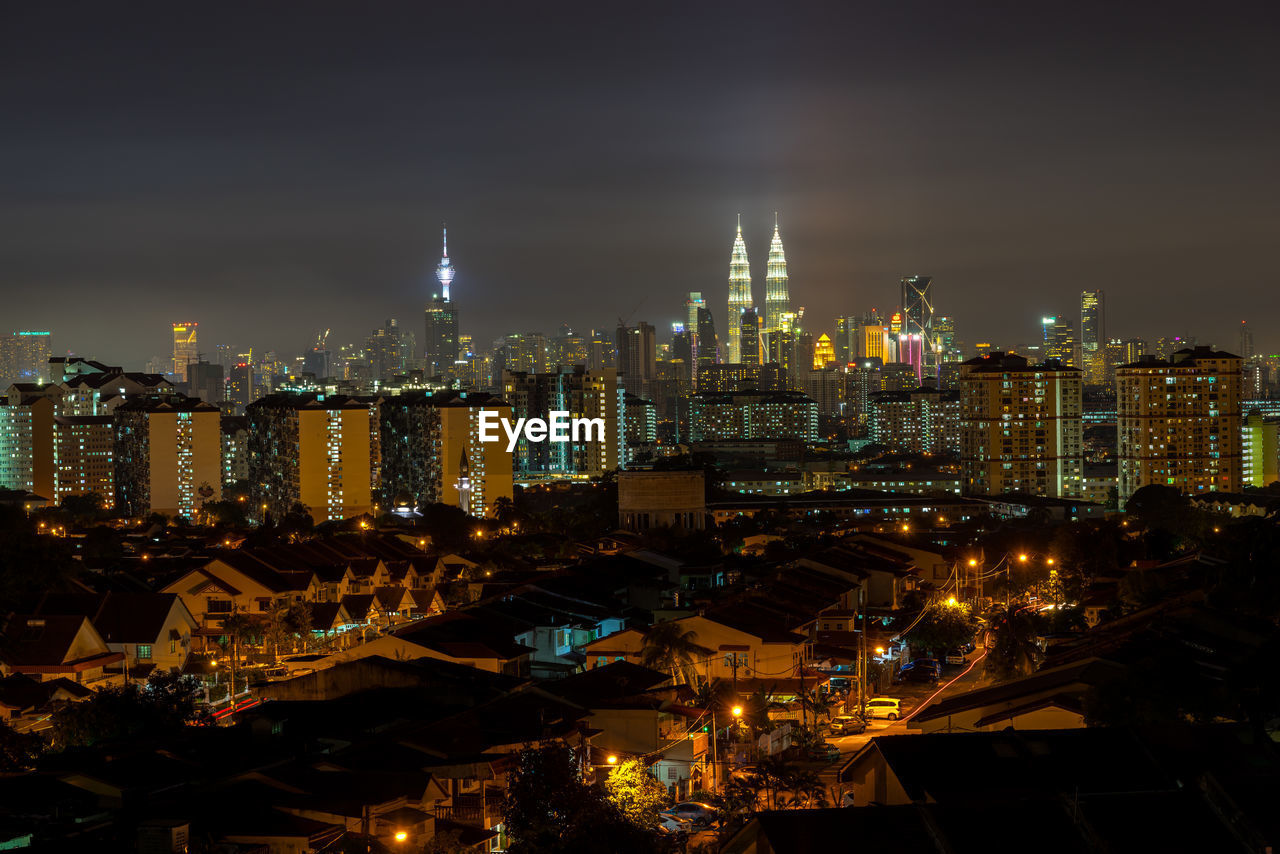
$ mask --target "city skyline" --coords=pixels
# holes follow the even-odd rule
[[[935,9],[925,18],[872,7],[808,7],[776,24],[766,15],[736,14],[726,40],[721,17],[703,10],[616,27],[608,15],[585,11],[568,26],[519,10],[497,22],[465,10],[393,10],[352,19],[339,7],[316,6],[295,40],[292,14],[268,9],[248,28],[236,17],[178,22],[136,10],[116,15],[85,5],[72,16],[30,7],[13,16],[13,44],[0,104],[21,122],[5,171],[5,315],[15,329],[53,329],[56,349],[134,365],[169,351],[162,332],[175,320],[198,319],[203,342],[297,354],[328,327],[335,341],[357,341],[389,316],[409,325],[431,292],[440,220],[455,224],[453,256],[460,259],[457,302],[465,332],[481,343],[515,330],[608,327],[620,313],[665,329],[690,291],[701,291],[725,331],[724,235],[739,210],[760,283],[775,210],[786,220],[791,304],[805,307],[808,328],[829,332],[837,316],[891,305],[902,276],[930,275],[938,285],[938,312],[956,318],[957,336],[969,342],[1031,338],[1039,315],[1074,315],[1082,290],[1105,290],[1110,329],[1124,336],[1191,335],[1231,349],[1239,318],[1273,314],[1280,298],[1266,280],[1276,118],[1247,108],[1275,87],[1275,64],[1264,62],[1269,9],[1202,19],[1188,9],[1165,8],[1157,24],[1140,11],[1084,6],[1048,23],[1034,10]],[[1258,283],[1233,289],[1241,304],[1204,300],[1188,313],[1206,283]],[[112,295],[103,310],[69,315],[62,305]],[[245,60],[238,71],[227,70],[220,44],[233,44]],[[1257,351],[1280,350],[1276,334],[1259,325]],[[1195,34],[1200,62],[1185,62],[1183,40]],[[49,67],[53,48],[76,61]],[[530,141],[516,152],[506,143],[513,133]],[[725,63],[742,49],[760,60]],[[116,39],[97,37],[109,22]]]

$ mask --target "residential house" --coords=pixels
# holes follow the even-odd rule
[[[0,636],[0,676],[23,674],[45,681],[65,679],[97,689],[118,683],[120,679],[111,677],[106,668],[123,661],[124,653],[112,651],[86,617],[77,615],[54,615],[50,616],[12,615]]]
[[[123,653],[124,658],[119,666],[129,679],[143,680],[152,672],[182,672],[192,646],[190,638],[199,625],[180,596],[172,593],[108,593],[45,594],[32,612],[37,615],[77,615],[87,617],[111,651]]]

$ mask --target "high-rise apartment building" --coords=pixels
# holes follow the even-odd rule
[[[254,368],[246,362],[239,362],[231,368],[227,383],[227,400],[234,404],[241,411],[259,397]]]
[[[54,449],[54,425],[60,398],[56,386],[28,384],[11,385],[8,395],[0,400],[0,471],[0,488],[28,491],[54,502],[56,492],[56,471]]]
[[[173,368],[172,373],[182,382],[187,382],[187,367],[189,363],[199,362],[197,335],[198,324],[194,322],[172,323],[173,351]]]
[[[394,377],[407,375],[413,368],[416,345],[413,334],[399,326],[396,319],[388,318],[383,327],[373,330],[366,342],[366,353],[370,368],[372,378],[384,383],[391,381]],[[430,375],[434,376],[439,372],[431,370]]]
[[[766,332],[778,330],[783,327],[783,317],[790,312],[789,281],[786,257],[780,234],[777,214],[775,212],[775,225],[767,261],[765,305],[764,325],[761,331]]]
[[[303,504],[317,523],[329,520],[338,521],[373,512],[380,479],[381,449],[377,401],[346,396],[309,393],[272,395],[253,402],[246,410],[249,426],[249,472],[251,508],[257,515],[264,511],[277,519],[288,513],[295,503]]]
[[[960,435],[963,487],[966,493],[994,495],[1009,492],[1023,492],[1039,496],[1074,498],[1079,497],[1082,481],[1082,372],[1053,360],[1033,365],[1024,357],[997,351],[962,363],[960,378]]]
[[[958,391],[944,391],[922,387],[908,391],[892,391],[878,392],[867,395],[867,423],[872,441],[893,450],[915,453],[960,453],[960,395]]]
[[[624,407],[622,390],[614,370],[607,368],[596,371],[577,368],[547,373],[504,372],[501,397],[511,406],[513,418],[548,418],[551,411],[568,412],[570,418],[603,419],[605,436],[601,439],[595,431],[582,436],[580,441],[558,442],[530,442],[522,435],[517,444],[513,464],[519,478],[596,477],[623,466]]]
[[[1259,408],[1252,408],[1242,424],[1242,486],[1261,488],[1280,480],[1280,418],[1266,418]]]
[[[1253,332],[1248,326],[1246,321],[1242,320],[1240,326],[1238,334],[1238,351],[1240,356],[1246,363],[1253,359],[1255,355]]]
[[[1202,346],[1175,351],[1168,360],[1150,356],[1117,369],[1117,420],[1120,499],[1125,501],[1144,485],[1155,484],[1171,486],[1191,495],[1212,491],[1238,491],[1242,481],[1241,392],[1242,364],[1241,357]]]
[[[424,344],[425,368],[427,375],[432,377],[443,376],[452,371],[459,355],[458,322],[457,311],[451,299],[451,285],[456,273],[447,252],[447,227],[442,235],[442,257],[436,269],[436,277],[441,289],[432,296],[425,311],[425,331]]]
[[[48,369],[51,355],[51,334],[47,331],[26,330],[0,336],[0,390],[14,383],[28,383],[43,384],[58,378],[51,376]]]
[[[114,410],[115,442],[115,502],[117,510],[126,516],[139,517],[155,513],[192,519],[206,501],[220,501],[222,478],[220,414],[217,407],[196,399],[172,395],[134,399],[122,404]]]
[[[113,509],[115,496],[114,477],[114,452],[115,432],[114,417],[107,415],[92,416],[62,416],[54,418],[54,463],[55,473],[54,500],[60,504],[68,496],[95,494],[103,499],[103,509]]]
[[[379,408],[381,460],[381,503],[388,507],[406,502],[411,508],[438,502],[457,506],[478,517],[491,516],[497,498],[513,498],[513,454],[506,450],[506,438],[499,442],[480,442],[479,420],[483,411],[492,411],[500,418],[512,418],[512,408],[502,399],[486,393],[447,391],[433,394],[410,392],[383,399]]]
[[[772,439],[796,439],[806,442],[815,442],[818,437],[818,404],[801,392],[762,393],[749,391],[745,392],[716,393],[700,392],[690,397],[690,429],[692,441]]]
[[[862,318],[851,315],[837,317],[835,323],[835,336],[832,342],[835,358],[839,365],[844,366],[856,361],[862,354],[862,331],[864,324]]]
[[[1105,297],[1102,290],[1089,290],[1081,293],[1081,316],[1080,359],[1078,363],[1084,373],[1085,382],[1090,385],[1106,385],[1108,377],[1106,354],[1105,315]]]
[[[740,341],[741,331],[741,317],[744,312],[754,306],[751,290],[751,280],[750,267],[739,215],[736,235],[731,252],[729,279],[729,293],[727,317],[727,340],[726,361],[733,363],[742,362]]]
[[[225,415],[220,419],[222,450],[222,478],[224,494],[238,484],[249,481],[248,419],[244,416],[233,416]]]

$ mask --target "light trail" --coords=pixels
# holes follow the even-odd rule
[[[966,669],[938,689],[908,715],[899,721],[905,723],[910,720],[916,715],[924,709],[943,692],[956,682],[965,676],[981,661],[987,656],[988,652],[984,645],[983,653],[972,661]]]

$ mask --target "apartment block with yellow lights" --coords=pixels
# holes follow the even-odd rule
[[[251,515],[260,520],[268,515],[277,519],[289,513],[294,504],[303,504],[315,522],[338,521],[374,512],[380,479],[381,457],[377,399],[312,393],[270,395],[247,406]]]
[[[518,475],[529,477],[597,477],[623,467],[625,413],[622,391],[613,368],[593,370],[577,367],[546,373],[503,372],[502,397],[511,405],[513,418],[547,418],[552,411],[568,412],[570,418],[601,419],[605,425],[603,442],[592,435],[589,440],[562,442],[531,442],[524,438],[520,439],[515,450],[514,468]]]
[[[102,497],[104,510],[113,508],[115,496],[114,475],[114,453],[115,425],[113,416],[100,415],[96,416],[61,416],[54,419],[54,431],[55,501],[60,504],[67,496],[94,494]]]
[[[1176,351],[1167,360],[1149,356],[1116,369],[1119,473],[1118,493],[1123,502],[1144,485],[1156,484],[1174,487],[1191,496],[1211,491],[1238,491],[1242,485],[1242,436],[1241,432],[1242,360],[1239,356],[1200,346]]]
[[[1010,492],[1023,492],[1039,496],[1078,498],[1082,484],[1082,372],[1053,360],[1034,365],[1022,356],[997,351],[962,363],[960,371],[960,436],[964,493],[994,495]]]
[[[116,509],[124,515],[138,517],[153,513],[193,518],[205,501],[218,501],[221,496],[221,465],[220,414],[217,407],[192,398],[164,396],[133,399],[116,407],[113,415],[115,431],[114,468]]]
[[[506,442],[479,442],[479,421],[481,411],[494,411],[499,418],[512,418],[512,408],[502,399],[486,393],[448,391],[435,393],[411,392],[380,400],[380,423],[382,451],[381,500],[387,507],[405,505],[416,508],[425,504],[442,503],[460,507],[477,518],[492,515],[496,500],[513,497],[513,454],[506,450]]]

